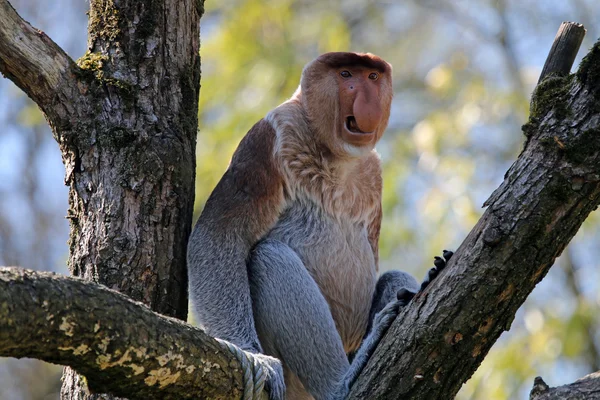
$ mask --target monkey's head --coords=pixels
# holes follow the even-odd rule
[[[336,155],[355,157],[365,154],[372,150],[382,135],[388,124],[392,94],[392,66],[379,57],[368,53],[331,52],[323,54],[305,66],[303,71],[300,85],[302,102],[314,132],[323,143]]]

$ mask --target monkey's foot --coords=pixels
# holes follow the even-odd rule
[[[260,378],[261,374],[264,374],[264,382],[265,388],[269,394],[269,400],[284,400],[286,389],[281,361],[279,359],[258,353],[253,353],[252,356],[254,360],[254,371],[255,379]]]
[[[352,386],[366,365],[381,340],[399,313],[401,308],[407,305],[414,296],[416,294],[406,289],[400,289],[397,295],[397,299],[391,301],[380,311],[374,317],[372,330],[364,340],[361,346],[355,355],[348,371],[340,383],[336,392],[331,398],[331,400],[342,400],[346,398]]]
[[[434,267],[429,270],[426,276],[421,285],[420,291],[423,291],[439,274],[446,266],[448,261],[450,260],[454,253],[451,251],[443,250],[443,258],[438,256],[434,256]]]
[[[276,358],[268,356],[259,352],[260,350],[255,349],[248,351],[228,341],[217,338],[214,339],[234,355],[236,359],[240,362],[244,384],[242,400],[253,400],[262,398],[263,389],[267,391],[269,395],[269,400],[284,400],[286,391],[282,365],[280,360]]]

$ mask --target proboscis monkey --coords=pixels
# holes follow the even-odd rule
[[[398,271],[388,272],[378,279],[378,242],[382,215],[381,198],[382,183],[380,159],[374,148],[387,126],[392,98],[391,65],[375,55],[339,52],[323,54],[304,68],[299,88],[290,99],[273,110],[252,127],[240,143],[226,172],[210,196],[190,238],[188,260],[191,296],[198,320],[208,334],[226,340],[251,353],[264,367],[271,399],[336,399],[344,396],[400,307],[407,304],[420,287],[411,275]],[[445,260],[438,257],[422,286],[426,286],[445,265]],[[360,348],[351,365],[347,356]]]

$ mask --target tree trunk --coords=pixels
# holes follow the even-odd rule
[[[60,143],[64,163],[67,169],[66,182],[70,187],[68,216],[71,222],[69,267],[72,274],[102,283],[146,304],[158,312],[185,320],[187,316],[187,292],[186,247],[191,227],[194,198],[195,170],[195,151],[200,70],[199,47],[199,11],[197,1],[135,1],[91,0],[88,35],[88,52],[78,62],[91,99],[85,110],[87,116],[68,127],[55,127],[58,136],[72,138]],[[81,380],[71,369],[66,369],[61,394],[63,399],[84,399],[89,397],[82,388]]]
[[[203,11],[203,0],[151,0],[142,2],[134,0],[90,0],[87,53],[74,64],[49,38],[22,21],[6,0],[1,0],[0,14],[12,23],[0,28],[5,39],[24,29],[25,40],[39,48],[22,56],[9,47],[0,51],[0,70],[28,93],[44,112],[59,144],[66,171],[65,181],[69,188],[70,251],[68,264],[72,274],[104,284],[148,305],[157,312],[185,320],[187,316],[186,246],[191,227],[194,198],[195,152],[200,69],[199,46],[199,20]],[[62,399],[81,399],[90,398],[76,374],[66,368],[62,391]]]

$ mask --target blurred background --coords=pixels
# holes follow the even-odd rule
[[[322,52],[346,50],[374,52],[393,64],[395,96],[389,128],[378,148],[384,163],[384,217],[380,242],[382,269],[402,268],[421,278],[443,248],[457,248],[483,211],[482,204],[503,179],[503,175],[519,153],[524,139],[519,127],[527,120],[529,98],[561,21],[583,22],[588,31],[576,64],[600,35],[600,6],[596,0],[474,0],[405,1],[313,0],[223,0],[206,2],[206,13],[202,20],[202,85],[200,98],[196,214],[225,169],[241,137],[264,114],[290,96],[297,87],[302,66]],[[568,383],[600,368],[600,226],[597,212],[588,219],[569,247],[519,311],[510,331],[502,336],[474,376],[460,391],[458,399],[526,399],[535,376],[540,375],[552,386]],[[66,219],[67,193],[59,150],[39,109],[6,78],[0,81],[0,265],[16,265],[28,268],[66,273],[68,226]],[[86,50],[87,1],[81,0],[10,0],[19,13],[34,26],[44,31],[77,60]],[[0,358],[0,400],[58,399],[61,368],[38,361]]]

